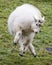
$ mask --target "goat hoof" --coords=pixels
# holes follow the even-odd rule
[[[34,55],[34,57],[37,57],[37,55]]]
[[[17,44],[18,43],[14,43],[15,47]]]
[[[35,57],[38,55],[35,54],[31,54]]]
[[[18,54],[22,57],[24,55],[22,54]]]
[[[26,53],[24,52],[23,52],[24,54]]]

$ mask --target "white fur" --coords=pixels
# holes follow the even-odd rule
[[[44,22],[44,18],[42,17],[40,12],[37,8],[32,5],[28,4],[24,4],[24,5],[17,7],[10,15],[8,19],[8,29],[10,33],[11,34],[15,36],[14,39],[14,43],[17,43],[18,42],[20,46],[20,53],[23,54],[23,53],[26,49],[27,48],[31,49],[29,50],[34,54],[32,55],[36,55],[34,48],[32,44],[33,39],[35,34],[35,32],[39,32],[39,27],[35,24],[37,24],[37,21],[39,25],[39,20],[42,22]]]

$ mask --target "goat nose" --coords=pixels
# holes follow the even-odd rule
[[[36,35],[38,32],[35,32]]]
[[[39,27],[41,27],[41,24],[39,24]]]

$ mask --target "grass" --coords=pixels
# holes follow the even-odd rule
[[[33,0],[0,0],[0,65],[52,65],[52,52],[49,52],[44,49],[47,47],[52,47],[52,4],[51,0],[50,1],[46,0],[37,0],[39,1]],[[10,13],[18,6],[24,3],[30,3],[34,5],[39,8],[42,13],[45,17],[46,21],[45,23],[41,28],[41,32],[34,37],[34,39],[33,44],[36,50],[38,56],[36,58],[32,56],[30,52],[27,51],[23,57],[20,57],[18,54],[19,50],[18,52],[18,48],[13,46],[13,37],[9,35],[11,34],[8,33],[7,22],[7,20]]]

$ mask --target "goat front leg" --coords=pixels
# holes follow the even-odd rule
[[[16,45],[20,38],[22,34],[22,33],[23,32],[20,31],[16,32],[16,34],[14,38],[14,45]]]

